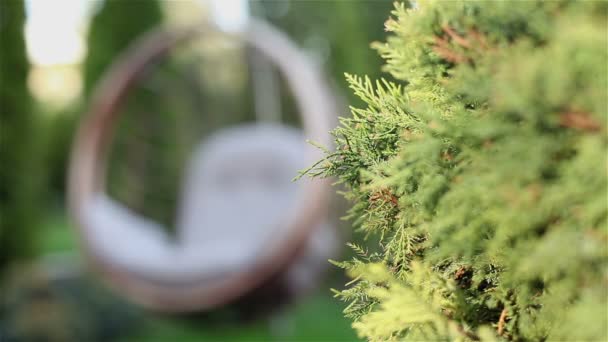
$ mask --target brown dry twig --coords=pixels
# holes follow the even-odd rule
[[[468,31],[467,35],[470,39],[457,33],[455,30],[447,25],[443,25],[442,29],[445,35],[440,37],[439,36],[435,37],[435,45],[433,49],[438,55],[447,61],[457,64],[467,62],[472,62],[472,59],[454,50],[450,44],[451,41],[465,49],[475,52],[482,53],[491,49],[484,35],[474,29]]]
[[[468,34],[473,37],[473,38],[483,49],[487,50],[491,50],[491,49],[484,35],[482,34],[478,31],[474,29],[471,29]]]
[[[465,38],[461,36],[453,30],[453,29],[446,25],[444,25],[443,27],[442,25],[442,29],[451,39],[451,40],[460,45],[466,48],[471,48],[471,43]]]
[[[502,335],[504,331],[506,321],[507,317],[507,308],[503,308],[499,318],[497,330],[498,335]]]
[[[379,200],[382,200],[386,202],[390,202],[396,206],[397,204],[398,206],[398,201],[397,197],[393,195],[390,191],[390,190],[385,188],[372,194],[369,198],[371,202],[375,202]]]
[[[435,45],[433,49],[439,56],[448,61],[457,64],[467,62],[468,58],[454,51],[450,47],[449,43],[446,38],[440,37],[435,37]]]
[[[460,267],[456,272],[454,276],[456,280],[458,280],[460,279],[467,273],[468,269],[464,267]]]
[[[444,151],[442,154],[442,159],[445,161],[453,161],[454,157],[447,151]]]
[[[588,132],[596,132],[601,129],[601,125],[591,117],[588,113],[580,111],[570,111],[560,114],[560,126],[571,128]]]

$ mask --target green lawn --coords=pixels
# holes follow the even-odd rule
[[[167,340],[182,341],[353,341],[357,339],[347,320],[342,315],[340,305],[327,294],[319,294],[305,300],[276,317],[246,324],[226,323],[210,323],[164,318],[152,318],[144,324],[140,332],[125,339],[127,341],[163,341]]]
[[[329,285],[322,285],[318,293],[301,300],[297,303],[268,318],[264,318],[248,323],[237,323],[232,319],[223,320],[213,313],[206,315],[207,318],[191,319],[181,319],[176,317],[156,315],[142,311],[138,326],[121,339],[125,341],[353,341],[357,340],[348,320],[343,317],[341,311],[344,305],[331,296]],[[41,249],[45,255],[61,252],[77,253],[76,239],[67,219],[61,212],[54,212],[46,221],[41,233]]]

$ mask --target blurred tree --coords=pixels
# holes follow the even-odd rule
[[[167,88],[164,84],[167,80],[163,72],[171,74],[172,65],[156,65],[153,72],[139,80],[137,86],[131,90],[121,109],[124,113],[117,125],[115,138],[110,154],[108,189],[109,193],[135,210],[167,226],[171,226],[173,222],[176,192],[178,188],[180,158],[183,153],[178,152],[177,122],[179,116],[175,107],[171,107],[166,101]],[[142,35],[162,23],[163,19],[162,9],[158,1],[152,0],[147,1],[139,0],[126,1],[116,0],[105,0],[100,10],[92,19],[88,39],[89,52],[84,64],[85,96],[90,97],[95,85],[114,60]]]
[[[38,147],[39,135],[36,129],[36,119],[26,81],[29,67],[26,56],[23,27],[25,14],[22,0],[0,1],[0,165],[0,272],[2,272],[10,262],[31,255],[34,249],[32,237],[40,204],[41,175],[38,155],[36,152]]]
[[[98,9],[91,21],[87,39],[87,48],[88,52],[83,67],[85,102],[91,94],[96,83],[115,58],[139,36],[161,22],[163,17],[159,3],[154,0],[147,1],[143,0],[97,0],[99,4]],[[80,105],[65,109],[59,113],[54,113],[52,121],[49,126],[51,138],[48,145],[50,186],[54,194],[62,200],[66,186],[65,181],[66,166],[68,162],[70,147],[77,124],[85,108]]]
[[[162,22],[163,16],[159,3],[155,0],[105,0],[100,9],[92,19],[88,35],[88,53],[84,65],[85,94],[89,96],[94,85],[113,60],[139,36]]]
[[[383,25],[392,6],[392,1],[387,0],[373,1],[288,1],[262,0],[252,2],[252,8],[255,15],[264,17],[284,31],[299,45],[310,51],[313,56],[321,62],[351,103],[359,100],[347,90],[347,84],[344,77],[344,73],[366,74],[375,77],[379,76],[382,61],[377,52],[369,48],[369,43],[383,38]]]

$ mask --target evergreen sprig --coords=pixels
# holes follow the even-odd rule
[[[351,108],[352,117],[341,119],[341,125],[333,131],[338,149],[306,172],[319,177],[335,176],[349,188],[345,195],[353,204],[348,214],[357,230],[378,238],[380,248],[374,255],[358,245],[351,245],[357,255],[353,260],[335,263],[346,269],[355,281],[335,295],[350,303],[345,312],[360,336],[372,340],[608,340],[608,248],[607,159],[608,57],[608,2],[532,1],[519,2],[417,1],[414,9],[398,3],[385,29],[392,33],[385,43],[372,44],[386,61],[385,68],[398,82],[345,76],[354,93],[368,105],[363,108]]]

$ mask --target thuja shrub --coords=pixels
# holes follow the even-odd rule
[[[26,55],[24,24],[26,16],[24,2],[20,0],[0,1],[0,278],[4,278],[9,267],[14,263],[23,261],[33,256],[36,250],[35,236],[40,217],[41,202],[40,198],[44,197],[44,173],[41,169],[42,144],[40,118],[37,114],[27,86],[27,79],[29,64]]]
[[[347,187],[346,196],[353,203],[348,216],[367,240],[366,246],[351,244],[358,257],[335,264],[345,268],[354,279],[335,295],[349,303],[344,311],[361,337],[371,340],[508,340],[527,341],[554,340],[608,340],[608,260],[607,149],[608,2],[534,1],[510,2],[416,1],[415,5],[397,4],[385,27],[390,33],[386,42],[373,44],[385,60],[385,69],[396,81],[375,80],[346,75],[352,89],[366,104],[363,108],[352,108],[352,117],[341,119],[341,125],[333,131],[338,149],[305,173],[318,177],[335,176]]]

